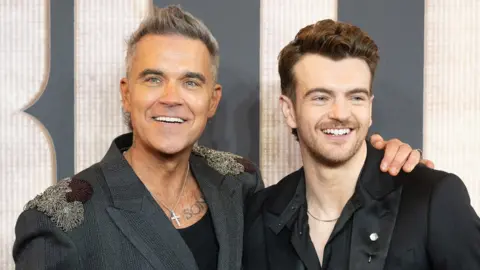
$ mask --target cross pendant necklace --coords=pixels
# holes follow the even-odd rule
[[[176,202],[172,208],[171,209],[169,208],[162,202],[157,198],[160,203],[169,210],[170,214],[170,219],[173,221],[171,222],[175,221],[177,224],[177,226],[181,226],[180,221],[180,216],[177,216],[175,212],[175,209],[183,193],[185,187],[189,172],[189,163],[188,163],[184,181],[182,188]]]
[[[175,221],[179,227],[181,225],[179,221],[180,217],[176,215],[176,214],[173,209],[171,211],[170,209],[171,216],[171,220],[175,220]]]
[[[177,216],[175,212],[175,209],[183,193],[184,189],[185,188],[189,172],[189,163],[187,163],[187,169],[185,175],[185,177],[182,188],[179,194],[176,202],[171,209],[158,198],[155,194],[151,193],[151,194],[154,198],[170,212],[170,219],[173,221],[171,222],[175,221],[177,223],[177,227],[181,225],[179,219],[180,221],[180,216]],[[127,151],[123,152],[123,154],[126,160],[128,161],[127,153],[128,149]]]

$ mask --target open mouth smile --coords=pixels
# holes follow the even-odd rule
[[[332,129],[322,129],[322,132],[327,135],[334,136],[343,136],[347,135],[351,133],[353,129],[347,128],[336,128]]]
[[[159,122],[167,123],[180,124],[184,123],[187,120],[177,117],[173,117],[160,116],[156,117],[152,117],[153,120]]]

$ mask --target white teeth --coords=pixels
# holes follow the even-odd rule
[[[181,123],[186,122],[183,119],[175,117],[166,117],[160,116],[162,117],[154,117],[153,119],[157,121],[172,123]]]
[[[351,130],[349,129],[324,129],[326,130],[321,130],[326,134],[337,136],[345,135],[349,134]]]

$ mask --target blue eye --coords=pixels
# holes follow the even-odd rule
[[[351,96],[351,100],[356,103],[358,103],[363,102],[367,100],[367,97],[362,95],[353,95],[355,96]]]
[[[327,96],[316,96],[312,99],[315,101],[325,102],[326,101],[329,99]]]
[[[194,81],[188,80],[190,81],[186,81],[185,83],[187,87],[192,88],[200,86],[200,84]]]
[[[149,84],[159,84],[161,83],[161,79],[156,77],[148,77],[145,79],[145,83],[146,82]]]

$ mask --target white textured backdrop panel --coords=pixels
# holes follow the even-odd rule
[[[467,185],[473,205],[478,213],[480,213],[480,184],[476,170],[478,166],[480,147],[480,51],[478,47],[480,40],[480,0],[434,0],[426,2],[425,35],[425,75],[424,108],[424,148],[426,156],[434,161],[438,169],[444,170],[457,174]]]
[[[77,172],[86,168],[101,159],[110,145],[112,139],[127,130],[123,123],[121,108],[119,82],[125,71],[124,61],[126,49],[126,41],[130,35],[136,28],[147,13],[152,1],[144,0],[133,1],[129,0],[83,0],[76,1],[75,44],[75,66],[76,72],[75,89],[75,132],[76,136],[75,151],[75,168]]]
[[[284,122],[279,105],[280,87],[280,81],[277,70],[277,56],[281,49],[291,41],[302,27],[320,20],[328,18],[336,19],[337,13],[337,0],[332,0],[261,0],[261,26],[260,65],[260,124],[261,128],[260,141],[260,165],[266,186],[277,183],[281,178],[301,166],[301,160],[297,143]]]
[[[21,111],[34,101],[44,89],[44,80],[48,75],[46,47],[48,23],[48,1],[42,0],[3,0],[0,4],[0,104],[0,180],[1,184],[0,195],[0,269],[15,269],[11,253],[14,239],[14,228],[16,220],[27,201],[53,183],[55,170],[49,135],[43,130],[43,126],[30,116]]]

